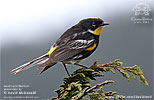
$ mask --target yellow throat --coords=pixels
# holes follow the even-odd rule
[[[103,27],[98,27],[98,28],[94,30],[93,34],[98,35],[100,35],[101,31],[102,31]]]

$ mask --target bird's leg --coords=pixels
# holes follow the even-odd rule
[[[69,77],[70,77],[70,75],[67,69],[65,64],[63,63],[62,63]]]
[[[74,65],[80,66],[84,68],[89,68],[87,66],[76,63]]]

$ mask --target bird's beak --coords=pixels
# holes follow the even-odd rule
[[[109,23],[102,23],[101,26],[111,25]]]
[[[103,25],[101,26],[111,25],[108,23],[103,23]]]

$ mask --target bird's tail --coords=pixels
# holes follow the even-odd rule
[[[36,65],[41,64],[48,60],[49,56],[48,55],[45,55],[41,56],[37,58],[22,65],[10,71],[10,73],[15,75],[22,71],[30,68]]]

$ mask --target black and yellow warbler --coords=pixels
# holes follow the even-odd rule
[[[16,68],[12,70],[11,71],[12,74],[16,74],[33,66],[40,64],[41,65],[37,68],[39,69],[43,68],[44,69],[40,72],[42,73],[51,67],[59,62],[62,62],[69,76],[69,74],[65,64],[72,64],[81,66],[85,67],[84,66],[79,64],[79,63],[82,59],[86,58],[92,54],[96,49],[98,45],[99,41],[99,37],[103,27],[104,26],[110,24],[104,23],[105,22],[101,19],[96,17],[92,17],[90,18],[84,19],[79,22],[79,23],[75,25],[70,28],[60,36],[60,37],[53,45],[50,50],[46,54],[31,61]]]

